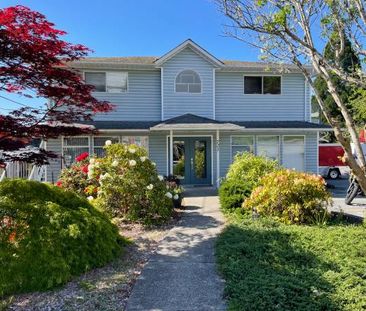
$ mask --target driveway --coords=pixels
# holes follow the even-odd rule
[[[341,179],[333,180],[328,179],[327,182],[332,188],[328,190],[332,193],[333,199],[333,207],[330,209],[333,211],[338,211],[336,212],[342,211],[346,214],[364,218],[366,215],[366,197],[357,197],[353,200],[352,205],[345,205],[344,201],[349,183],[347,175]]]

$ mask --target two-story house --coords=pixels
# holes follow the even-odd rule
[[[47,141],[47,149],[54,151],[63,156],[47,166],[47,181],[56,181],[62,167],[71,163],[78,154],[87,151],[91,154],[102,155],[105,141],[110,140],[115,142],[134,143],[147,148],[150,159],[156,163],[159,173],[163,175],[175,174],[179,176],[184,184],[199,185],[217,185],[226,172],[236,153],[246,151],[276,159],[285,167],[314,173],[318,173],[318,133],[326,128],[322,125],[311,123],[310,89],[300,71],[294,65],[281,66],[255,62],[233,61],[220,60],[191,40],[187,40],[161,57],[134,57],[90,58],[72,63],[72,67],[81,71],[87,83],[95,86],[95,97],[108,101],[115,105],[115,110],[107,114],[97,115],[92,123],[100,132],[99,136],[63,137]]]

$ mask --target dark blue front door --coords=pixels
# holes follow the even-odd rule
[[[174,137],[173,144],[173,173],[181,179],[182,184],[201,185],[206,185],[211,184],[211,139],[208,137]]]

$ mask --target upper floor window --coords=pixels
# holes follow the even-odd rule
[[[281,77],[279,76],[244,76],[244,94],[281,94]]]
[[[85,83],[94,86],[94,92],[110,92],[112,93],[125,92],[127,91],[128,72],[85,72]]]
[[[200,93],[201,91],[201,80],[199,76],[195,71],[191,70],[184,70],[177,75],[175,83],[175,88],[176,92],[193,93]]]

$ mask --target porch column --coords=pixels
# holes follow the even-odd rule
[[[169,159],[169,169],[168,176],[169,174],[173,175],[173,130],[170,130],[170,141],[169,148],[170,146]]]
[[[217,176],[216,183],[217,189],[220,185],[220,136],[218,128],[216,131],[216,174]]]

